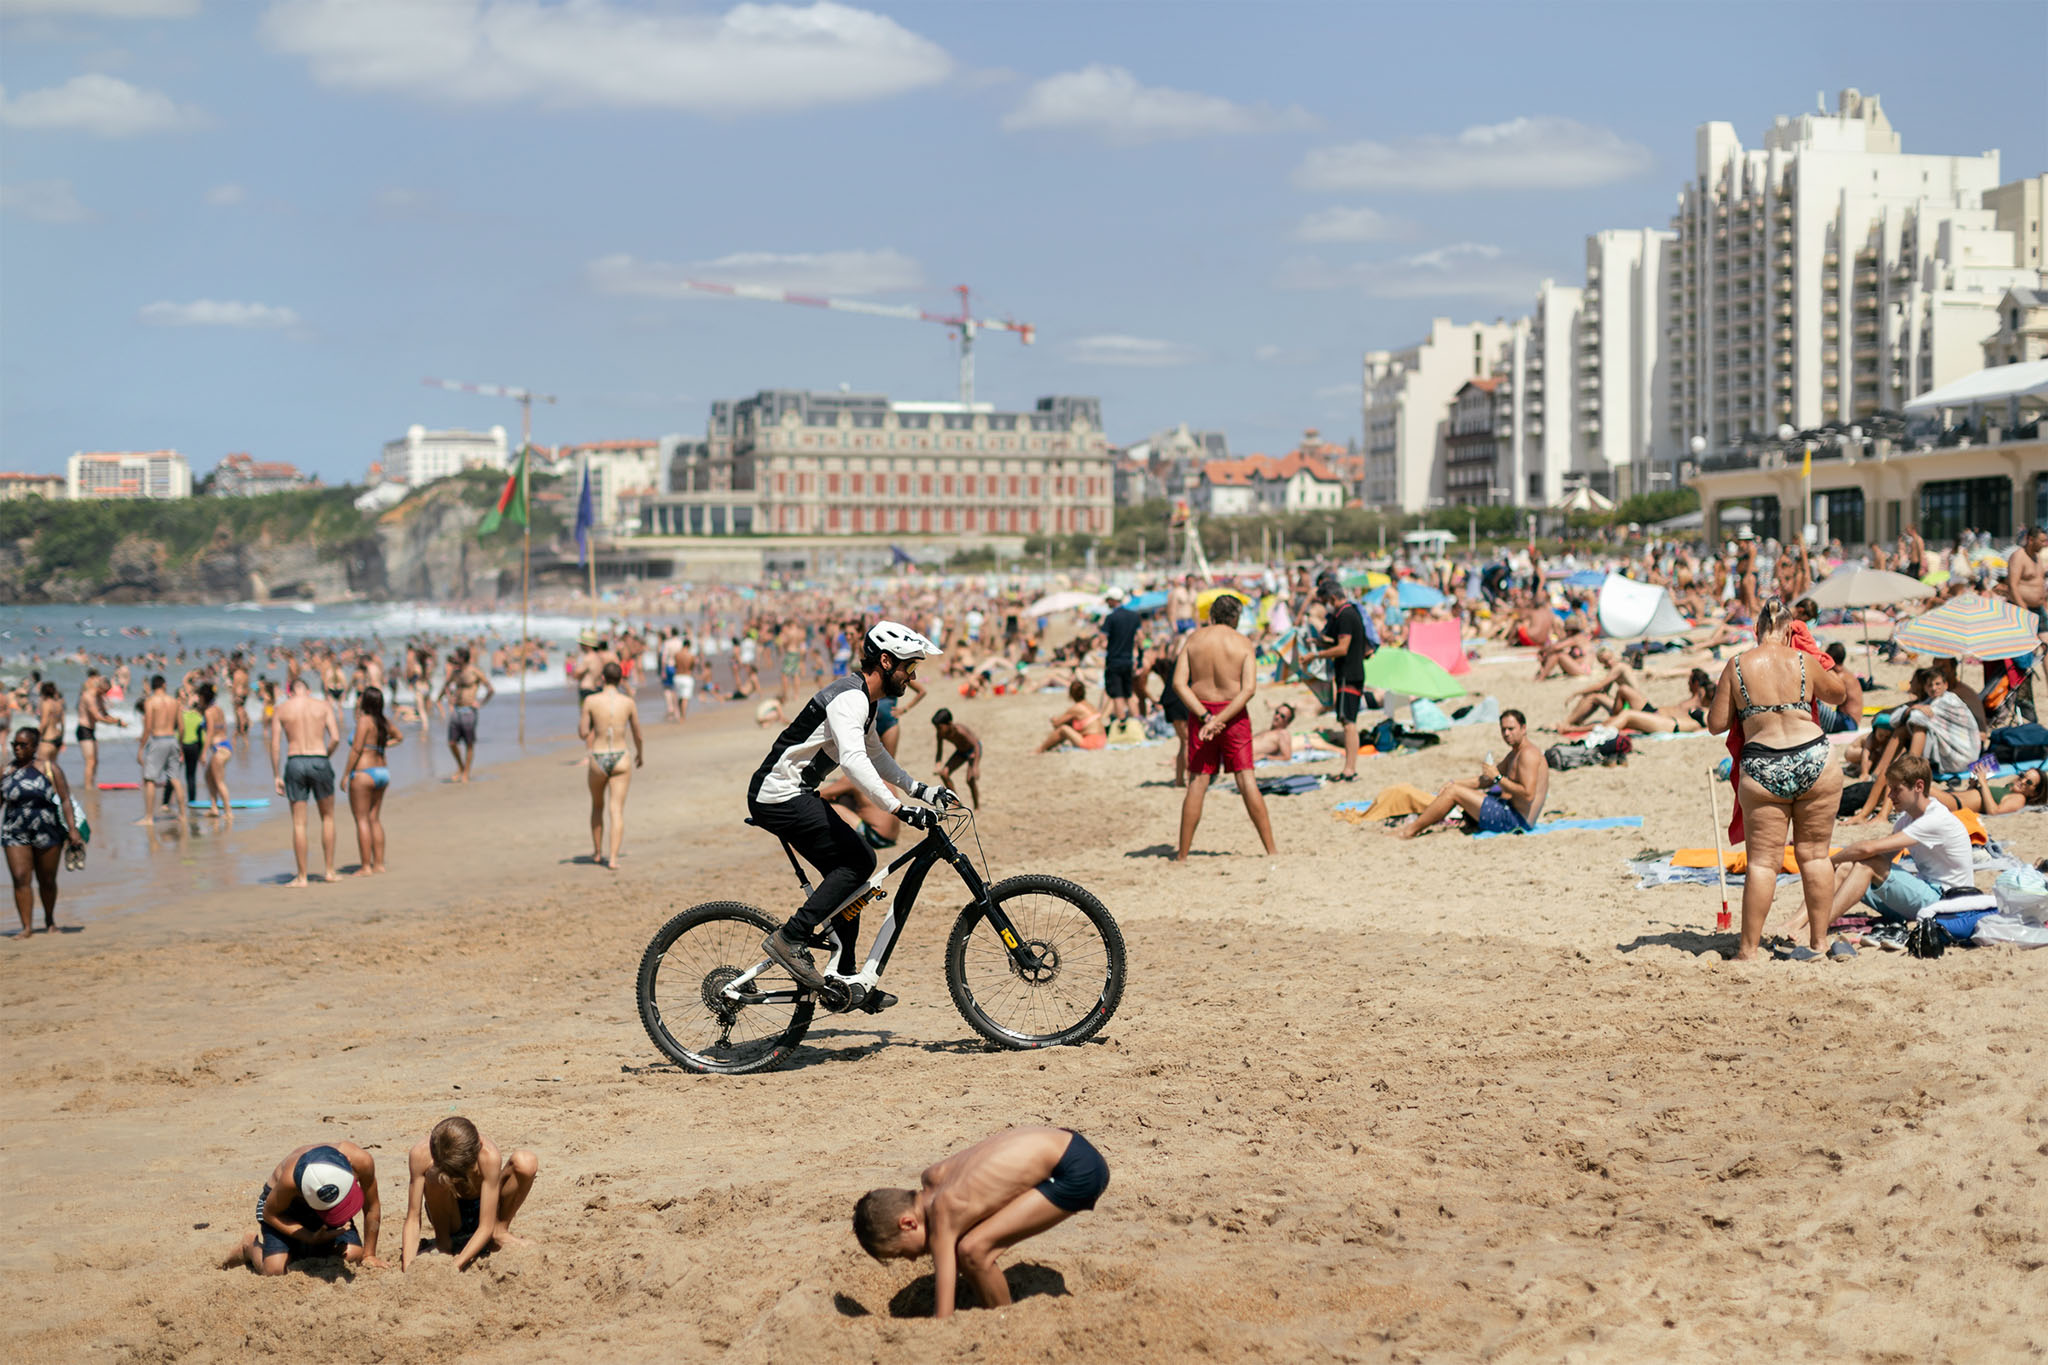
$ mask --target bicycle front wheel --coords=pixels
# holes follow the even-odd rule
[[[1125,983],[1125,945],[1115,920],[1095,896],[1072,882],[1035,873],[1007,879],[990,888],[989,897],[1001,910],[1040,965],[1029,973],[1018,966],[996,929],[975,905],[963,911],[952,930],[947,947],[946,976],[953,999],[966,1022],[984,1038],[1001,1047],[1018,1050],[1079,1043],[1099,1032],[1117,1009]]]
[[[780,966],[772,963],[740,989],[737,1000],[726,988],[765,958],[760,942],[779,925],[763,911],[743,903],[717,902],[693,907],[674,916],[657,932],[645,951],[638,975],[638,1007],[647,1035],[666,1056],[690,1071],[739,1074],[770,1069],[782,1062],[804,1037],[814,1012],[814,1002]]]

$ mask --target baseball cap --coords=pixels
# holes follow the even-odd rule
[[[1123,599],[1124,595],[1122,590],[1114,585],[1105,590],[1104,597],[1106,601],[1119,602]]]
[[[312,1148],[295,1165],[294,1176],[301,1198],[318,1216],[326,1227],[340,1227],[349,1223],[364,1205],[364,1194],[346,1158],[330,1145]]]

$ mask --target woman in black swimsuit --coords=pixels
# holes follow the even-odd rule
[[[1174,786],[1178,788],[1186,786],[1189,733],[1189,717],[1172,684],[1180,643],[1186,637],[1177,633],[1168,636],[1157,645],[1147,663],[1147,678],[1141,689],[1149,699],[1151,679],[1157,679],[1161,690],[1160,704],[1165,717],[1173,727],[1177,739]]]
[[[1724,667],[1708,712],[1709,728],[1719,735],[1739,724],[1744,741],[1737,767],[1737,790],[1750,866],[1769,868],[1778,865],[1789,841],[1800,865],[1810,944],[1794,956],[1813,956],[1824,950],[1834,888],[1830,843],[1843,778],[1812,710],[1816,699],[1840,707],[1846,695],[1841,674],[1823,666],[1823,658],[1792,647],[1789,641],[1795,621],[1781,598],[1764,601],[1757,620],[1758,643]],[[1775,876],[1745,878],[1741,938],[1735,960],[1756,959],[1776,886]]]

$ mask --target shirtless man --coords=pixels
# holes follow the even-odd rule
[[[1177,633],[1184,634],[1193,631],[1197,624],[1196,596],[1192,583],[1192,575],[1169,583],[1166,607],[1168,617]]]
[[[96,791],[98,756],[97,726],[115,724],[114,719],[106,707],[105,694],[110,682],[96,669],[88,669],[80,695],[78,719],[75,732],[84,766],[84,791]]]
[[[458,646],[451,658],[449,675],[440,693],[440,700],[450,704],[447,734],[448,746],[458,765],[454,782],[465,783],[470,782],[477,739],[477,712],[480,705],[488,702],[495,694],[488,677],[472,665],[470,649]]]
[[[1220,769],[1234,774],[1248,815],[1269,857],[1277,853],[1266,804],[1250,774],[1254,763],[1248,707],[1256,688],[1256,650],[1237,629],[1242,603],[1234,596],[1222,595],[1210,606],[1210,623],[1189,634],[1176,662],[1173,686],[1190,715],[1189,782],[1183,802],[1175,861],[1186,861],[1211,779]]]
[[[287,697],[275,709],[269,737],[269,754],[274,776],[274,790],[290,802],[296,875],[287,885],[298,889],[308,885],[308,855],[307,802],[318,805],[324,861],[323,882],[334,882],[336,828],[333,813],[335,778],[330,755],[341,739],[333,707],[323,698],[313,694],[302,675],[295,673],[290,677]]]
[[[134,824],[147,826],[153,823],[158,812],[157,787],[162,784],[175,795],[177,817],[181,823],[187,818],[187,797],[181,779],[182,751],[178,736],[179,705],[176,698],[166,691],[166,679],[159,673],[150,676],[149,691],[141,704],[142,722],[137,754],[142,773],[144,815]]]
[[[657,660],[662,682],[664,703],[665,719],[678,722],[683,718],[679,709],[677,662],[682,646],[680,634],[676,627],[668,627],[662,634],[657,650]]]
[[[579,735],[587,744],[587,777],[591,800],[590,827],[593,844],[593,861],[615,871],[623,835],[623,815],[633,768],[644,766],[644,747],[634,702],[619,691],[622,669],[616,661],[603,666],[599,691],[584,699],[579,716]],[[633,763],[626,764],[625,741],[629,733],[634,748]],[[607,811],[611,827],[609,854],[603,848]]]
[[[1526,832],[1534,828],[1548,795],[1549,770],[1542,753],[1527,737],[1526,717],[1518,710],[1504,710],[1499,723],[1501,737],[1508,746],[1504,768],[1486,761],[1476,782],[1450,782],[1423,811],[1394,830],[1396,837],[1409,840],[1445,819],[1455,809],[1463,810],[1476,824],[1477,831],[1495,833]]]
[[[238,738],[248,735],[250,727],[247,703],[250,692],[250,673],[244,657],[238,652],[229,657],[229,680],[236,734]]]
[[[401,1243],[401,1270],[405,1272],[428,1245],[454,1257],[459,1272],[487,1252],[506,1246],[527,1245],[525,1240],[510,1233],[510,1224],[530,1193],[539,1168],[536,1155],[525,1149],[504,1153],[480,1135],[472,1122],[458,1115],[442,1119],[409,1153],[409,1190]],[[422,1212],[430,1222],[434,1236],[427,1242],[420,1238]]]
[[[222,1263],[223,1270],[247,1266],[264,1276],[280,1276],[296,1261],[340,1256],[347,1264],[380,1269],[386,1265],[376,1255],[381,1217],[374,1160],[368,1152],[350,1141],[302,1145],[278,1163],[258,1198],[256,1228],[239,1240]],[[360,1235],[353,1224],[359,1211],[364,1222]]]
[[[1299,756],[1316,752],[1344,753],[1343,746],[1314,733],[1296,735],[1290,730],[1297,713],[1291,703],[1283,702],[1274,707],[1270,728],[1253,736],[1253,753],[1255,762],[1270,759],[1282,762],[1291,761]]]
[[[864,1250],[877,1260],[915,1259],[929,1253],[934,1263],[934,1318],[953,1315],[962,1270],[983,1308],[1008,1306],[1013,1300],[997,1259],[1003,1251],[1081,1211],[1092,1209],[1109,1183],[1109,1167],[1099,1152],[1079,1133],[1065,1128],[1031,1127],[1005,1130],[931,1166],[922,1173],[919,1190],[877,1189],[860,1198],[854,1213],[854,1232]]]
[[[954,719],[950,709],[942,708],[932,716],[936,737],[935,772],[942,786],[952,788],[954,773],[963,767],[972,805],[977,811],[979,806],[978,780],[983,745],[973,731]],[[950,742],[956,747],[951,759],[943,761],[945,747]]]

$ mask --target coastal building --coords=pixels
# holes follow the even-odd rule
[[[1367,351],[1363,363],[1365,467],[1361,499],[1366,505],[1417,513],[1446,499],[1445,428],[1450,401],[1467,380],[1489,376],[1504,345],[1512,341],[1519,325],[1505,322],[1457,324],[1439,317],[1424,341],[1400,351]]]
[[[402,438],[384,444],[378,467],[379,480],[417,487],[476,467],[504,471],[510,462],[505,428],[497,425],[483,432],[455,429],[433,430],[413,424]]]
[[[555,447],[535,466],[568,480],[569,498],[579,498],[582,470],[587,467],[591,476],[595,524],[603,534],[619,536],[637,533],[638,507],[665,489],[663,443],[657,438],[589,442]]]
[[[1513,477],[1503,472],[1509,461],[1504,430],[1513,420],[1512,397],[1500,391],[1510,383],[1506,375],[1496,374],[1465,381],[1452,400],[1446,430],[1445,488],[1447,502],[1453,505],[1484,505],[1506,500],[1502,479]]]
[[[1984,195],[1983,207],[1993,210],[1996,230],[2013,234],[2015,243],[2015,265],[2024,269],[2048,272],[2048,207],[2048,173],[2001,185]]]
[[[61,475],[12,472],[0,472],[0,502],[40,498],[47,500],[57,500],[66,497],[66,477]]]
[[[1344,478],[1329,461],[1345,456],[1344,448],[1319,441],[1317,432],[1309,430],[1302,446],[1279,457],[1256,454],[1237,459],[1213,460],[1203,463],[1192,505],[1210,517],[1225,517],[1257,512],[1292,512],[1341,509],[1350,493]]]
[[[211,494],[215,496],[250,496],[315,487],[318,481],[305,475],[289,462],[256,460],[248,453],[232,453],[222,458],[212,474]]]
[[[621,515],[636,519],[641,535],[809,534],[1107,534],[1113,522],[1113,462],[1095,397],[1044,397],[1029,411],[1003,412],[986,403],[893,401],[882,395],[765,390],[747,398],[713,402],[705,439],[663,437],[668,491],[634,499]]]
[[[2016,288],[2007,291],[1997,305],[1998,330],[1983,342],[1983,363],[1987,366],[2009,365],[2048,358],[2048,288]]]
[[[1665,487],[1672,476],[1670,458],[1676,451],[1669,418],[1671,359],[1666,271],[1675,233],[1654,229],[1604,230],[1587,238],[1585,276],[1573,367],[1572,454],[1569,470],[1575,483],[1616,499],[1651,490],[1657,457],[1663,455]]]
[[[1125,448],[1119,455],[1116,467],[1115,503],[1122,508],[1157,498],[1179,500],[1189,498],[1199,483],[1203,466],[1209,461],[1230,459],[1227,435],[1219,430],[1193,430],[1185,423],[1155,433]]]
[[[1998,155],[1907,155],[1876,97],[1847,88],[1832,111],[1777,119],[1758,150],[1743,147],[1730,123],[1710,122],[1697,129],[1695,178],[1681,191],[1665,275],[1674,354],[1667,383],[1667,425],[1659,450],[1671,458],[1696,435],[1715,449],[1789,425],[1802,429],[1863,422],[1979,366],[1983,339],[1996,330],[1995,307],[2006,289],[2038,284],[2038,275],[2021,267],[2016,231],[2000,224],[2025,217],[2026,181],[2003,213],[1985,202],[2000,196]]]
[[[68,459],[66,495],[73,500],[138,499],[172,500],[192,497],[192,479],[189,463],[175,449],[145,452],[76,452]]]

